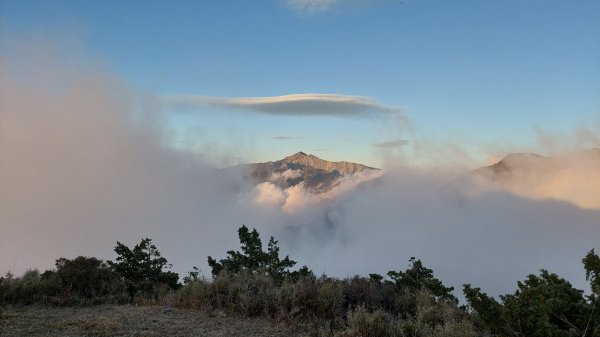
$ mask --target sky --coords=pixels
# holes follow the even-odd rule
[[[114,260],[113,248],[117,240],[130,246],[149,236],[181,276],[196,266],[207,272],[206,256],[223,257],[226,251],[238,247],[235,231],[243,224],[257,228],[263,238],[274,235],[284,253],[318,273],[340,276],[404,269],[410,257],[420,258],[446,283],[458,289],[466,282],[497,295],[516,289],[516,281],[543,268],[567,278],[579,289],[589,289],[580,260],[592,247],[600,251],[600,151],[585,149],[600,148],[600,1],[384,0],[147,1],[0,1],[0,273],[52,268],[56,258],[82,255]],[[276,160],[302,150],[325,159],[353,161],[384,169],[376,178],[359,175],[341,177],[340,185],[325,194],[314,194],[300,186],[283,189],[268,181],[255,186],[237,170],[221,170],[233,164]],[[515,152],[534,152],[550,156],[534,169],[518,171],[506,187],[479,181],[470,171]],[[539,161],[537,156],[515,155],[514,160]]]
[[[0,48],[33,39],[50,39],[66,49],[87,55],[138,91],[167,99],[177,96],[231,99],[306,94],[327,94],[370,98],[380,109],[364,109],[363,114],[330,114],[331,106],[311,105],[295,114],[275,106],[271,114],[246,106],[207,104],[206,100],[163,105],[173,132],[172,145],[179,148],[210,149],[223,153],[221,165],[278,159],[301,150],[332,160],[354,161],[380,167],[383,163],[382,145],[415,155],[416,150],[405,144],[418,144],[421,152],[415,162],[433,162],[450,145],[459,147],[467,159],[461,161],[472,168],[512,151],[549,151],[540,146],[540,133],[568,133],[582,127],[600,128],[600,4],[596,1],[516,1],[352,0],[197,1],[0,1]],[[397,114],[381,114],[383,109]]]

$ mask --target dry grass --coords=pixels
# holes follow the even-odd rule
[[[160,306],[103,305],[90,307],[55,307],[29,306],[4,308],[0,323],[0,336],[14,337],[29,336],[46,336],[67,337],[92,336],[96,337],[121,336],[149,337],[158,336],[300,336],[311,336],[310,327],[306,325],[298,325],[290,326],[267,319],[228,317],[220,312],[209,314],[196,310],[189,310]]]

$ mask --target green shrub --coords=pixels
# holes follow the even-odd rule
[[[0,305],[3,303],[8,289],[9,289],[7,278],[0,276]],[[11,274],[9,273],[8,272],[7,277],[11,277]]]
[[[214,277],[224,270],[235,273],[245,270],[252,273],[261,272],[265,273],[270,276],[275,283],[280,284],[287,278],[297,279],[301,276],[309,275],[310,270],[305,266],[296,271],[289,270],[297,263],[286,256],[282,260],[279,256],[279,248],[276,241],[272,236],[269,241],[267,251],[263,251],[263,248],[259,233],[254,229],[251,231],[244,225],[238,229],[238,235],[240,242],[242,251],[235,251],[231,250],[227,251],[227,257],[218,261],[208,255],[208,263],[211,268],[211,272]]]
[[[263,316],[272,317],[276,311],[276,300],[275,287],[272,279],[264,273],[259,273],[257,274],[246,274],[244,278],[238,278],[239,286],[240,290],[238,302],[239,302],[238,312],[248,317]]]
[[[358,275],[344,281],[344,296],[346,301],[345,308],[350,309],[356,308],[362,306],[369,310],[382,309],[391,313],[397,314],[399,310],[395,310],[395,299],[398,289],[390,282],[382,282],[383,277],[372,277],[377,274],[371,274],[369,279]]]
[[[246,317],[265,316],[275,317],[277,313],[277,289],[270,277],[263,273],[254,274],[247,271],[241,271],[237,273],[231,273],[224,270],[210,282],[203,279],[197,279],[186,284],[178,291],[174,299],[173,304],[180,307],[202,309],[209,311],[218,310],[223,310],[229,313]]]
[[[431,294],[439,298],[456,301],[458,300],[452,295],[453,287],[445,287],[441,281],[434,277],[432,269],[424,267],[421,261],[412,257],[410,260],[410,267],[405,271],[389,271],[388,275],[397,286],[401,288],[407,288],[413,290],[427,289]]]
[[[107,263],[93,257],[86,257],[80,256],[71,260],[64,258],[56,259],[56,276],[60,282],[62,291],[68,296],[74,296],[86,299],[100,299],[117,295],[121,295],[124,291],[124,285],[117,274],[109,267]]]
[[[428,290],[424,289],[415,293],[415,315],[404,318],[393,315],[389,312],[381,309],[369,310],[362,304],[354,310],[349,311],[347,321],[347,328],[340,334],[344,336],[359,336],[363,337],[378,336],[434,337],[475,337],[477,333],[470,321],[467,313],[459,309],[450,302],[446,301],[437,301]]]
[[[1,301],[16,304],[52,304],[57,302],[56,297],[60,292],[60,284],[54,274],[48,273],[41,274],[37,269],[27,271],[20,277],[15,277],[9,272],[3,279],[4,288]]]
[[[598,316],[592,316],[595,304],[587,302],[583,295],[583,291],[573,288],[569,282],[555,274],[542,270],[539,275],[529,275],[526,280],[517,283],[518,289],[515,293],[501,296],[501,303],[481,292],[479,288],[473,288],[469,285],[464,286],[465,297],[474,311],[474,316],[477,323],[489,329],[499,336],[511,336],[516,334],[534,337],[550,336],[554,337],[587,336],[596,336],[600,330]]]
[[[292,312],[289,314],[302,318],[316,318],[316,309],[317,305],[316,300],[319,286],[316,278],[313,274],[308,276],[300,278],[296,283],[292,283]]]
[[[322,319],[333,321],[343,318],[345,311],[345,303],[343,282],[330,278],[326,278],[324,277],[319,280],[319,285],[316,296],[316,316]],[[336,324],[339,322],[334,322],[332,323]]]
[[[127,298],[123,284],[115,274],[100,260],[93,258],[79,257],[72,260],[61,258],[56,261],[57,270],[48,270],[41,274],[38,270],[28,270],[20,277],[16,277],[9,273],[0,280],[0,303],[22,304],[27,305],[31,304],[54,305],[60,306],[71,305],[110,303],[124,303]]]
[[[468,337],[477,335],[475,330],[469,319],[468,315],[464,310],[457,308],[453,301],[439,301],[433,296],[429,290],[423,289],[417,293],[416,300],[416,313],[414,317],[403,320],[402,324],[402,328],[405,334],[409,336],[436,337]]]
[[[347,337],[376,337],[399,336],[403,336],[399,322],[393,318],[390,314],[381,310],[377,310],[373,312],[369,312],[363,304],[354,310],[348,313],[347,323],[349,327],[340,335]]]
[[[173,299],[172,304],[178,307],[201,310],[209,308],[211,305],[210,301],[211,299],[212,284],[206,280],[198,278],[188,282],[178,291]]]
[[[165,290],[165,288],[176,289],[180,287],[178,274],[170,271],[164,271],[163,269],[171,267],[165,258],[161,256],[155,245],[151,244],[151,239],[145,238],[132,249],[119,242],[114,250],[117,254],[116,262],[108,261],[108,263],[123,279],[131,301],[137,296],[158,298],[159,294]]]

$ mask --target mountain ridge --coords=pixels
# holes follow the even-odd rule
[[[260,163],[253,163],[245,165],[248,170],[248,175],[253,182],[257,184],[268,182],[274,184],[283,189],[285,189],[303,184],[306,189],[311,192],[317,194],[326,192],[339,185],[343,177],[349,176],[368,171],[379,171],[380,169],[367,166],[362,164],[344,161],[333,162],[325,160],[313,155],[300,151],[296,153],[279,160]]]
[[[374,170],[378,169],[371,167],[362,164],[344,161],[335,162],[324,160],[316,156],[299,151],[278,161],[288,164],[300,164],[306,166],[310,166],[314,168],[329,171],[337,170],[345,174],[353,174],[367,169]]]

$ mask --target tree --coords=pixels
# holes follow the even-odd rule
[[[518,290],[513,294],[500,296],[501,303],[481,292],[479,288],[473,288],[469,285],[464,285],[464,291],[467,301],[474,311],[476,319],[492,332],[500,336],[555,337],[586,336],[596,336],[594,327],[585,328],[592,312],[592,306],[585,300],[582,290],[575,289],[567,280],[545,270],[541,270],[540,275],[530,275],[523,281],[517,282]]]
[[[181,286],[178,282],[179,274],[169,271],[163,271],[164,268],[171,268],[166,259],[162,257],[156,246],[151,243],[151,239],[145,238],[131,250],[129,247],[117,241],[117,245],[114,249],[118,256],[115,262],[110,261],[108,262],[119,275],[125,280],[127,289],[131,300],[139,292],[149,295],[153,294],[157,297],[157,288],[161,286],[165,286],[171,289],[177,289]]]
[[[472,288],[470,284],[465,284],[463,290],[466,299],[474,312],[472,316],[476,324],[481,326],[495,334],[502,335],[506,332],[506,323],[502,316],[502,312],[503,308],[501,304],[493,298],[482,292],[480,288]]]
[[[586,279],[590,282],[591,288],[593,292],[596,297],[600,296],[600,257],[595,253],[593,248],[583,259],[584,268],[586,272]]]
[[[418,290],[427,289],[433,295],[439,298],[457,301],[457,299],[452,295],[453,287],[445,287],[440,280],[434,277],[432,268],[431,270],[423,266],[421,260],[416,260],[413,256],[410,259],[410,267],[405,271],[389,271],[387,274],[398,287],[403,288],[407,288],[413,290]]]
[[[274,240],[271,236],[268,245],[268,251],[266,255],[266,269],[268,274],[272,276],[276,283],[280,283],[283,279],[285,277],[290,273],[288,269],[294,266],[296,263],[296,261],[291,260],[287,254],[283,260],[280,259],[279,254],[279,248],[277,245],[278,241]],[[306,269],[306,266],[304,266],[301,270]]]
[[[208,255],[208,263],[211,268],[211,272],[213,276],[218,275],[224,269],[235,273],[244,270],[254,273],[263,270],[277,283],[282,282],[287,276],[295,280],[300,276],[311,273],[305,265],[300,270],[292,272],[288,269],[295,265],[296,261],[291,260],[287,255],[281,260],[279,253],[278,241],[271,237],[268,244],[267,252],[263,251],[262,241],[259,234],[256,229],[250,230],[244,225],[238,229],[238,235],[240,242],[242,252],[231,250],[227,252],[227,258],[217,261]]]
[[[208,263],[212,270],[212,275],[217,275],[221,270],[226,269],[232,272],[237,272],[243,269],[251,271],[255,271],[264,265],[267,259],[267,254],[262,249],[262,243],[258,233],[255,228],[250,232],[248,228],[244,225],[238,229],[238,235],[241,245],[242,252],[230,250],[226,252],[228,256],[226,259],[222,259],[218,262],[210,256],[208,258]]]
[[[589,298],[592,304],[591,312],[585,327],[584,332],[592,331],[592,336],[600,335],[600,314],[597,313],[600,311],[598,300],[600,296],[600,257],[592,249],[584,258],[582,261],[586,272],[586,278],[590,283],[592,294]]]

